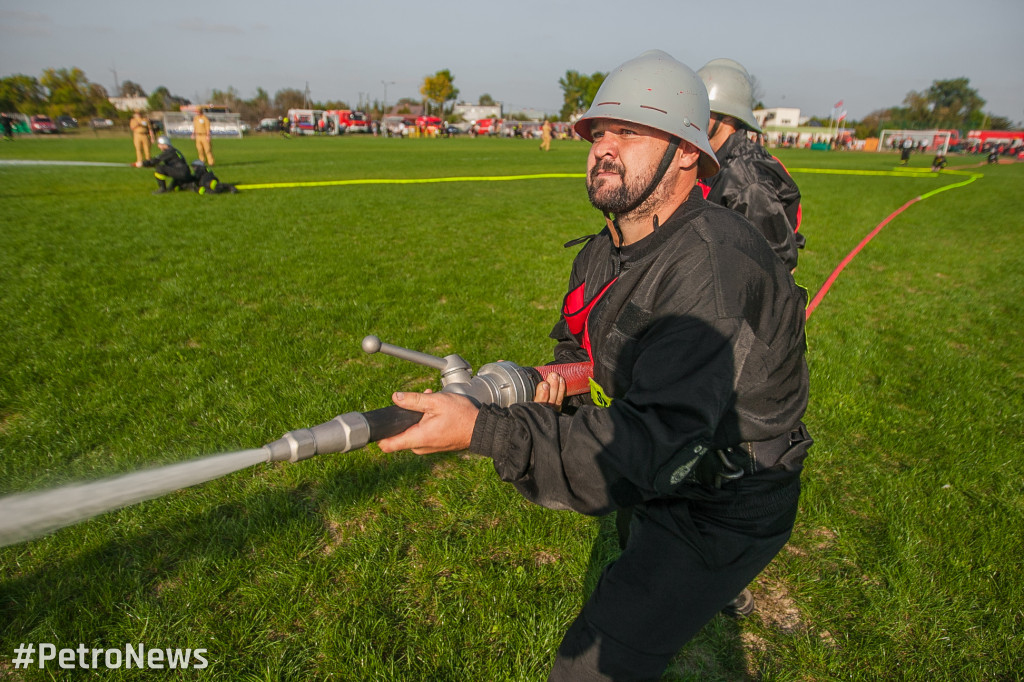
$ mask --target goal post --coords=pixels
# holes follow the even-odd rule
[[[880,135],[877,151],[898,151],[906,138],[911,138],[915,149],[923,148],[927,151],[946,154],[950,146],[951,132],[946,130],[906,130],[884,129]]]

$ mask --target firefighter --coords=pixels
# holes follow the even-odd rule
[[[210,121],[204,112],[200,109],[193,119],[193,128],[192,137],[195,142],[198,156],[207,166],[214,166],[214,158],[212,152],[212,138]]]
[[[134,147],[136,154],[136,165],[141,164],[142,161],[150,158],[151,145],[154,141],[154,135],[151,123],[141,110],[136,110],[130,120],[129,124],[132,134]]]
[[[192,182],[193,178],[189,165],[183,154],[171,144],[169,137],[161,135],[156,140],[160,153],[155,157],[133,164],[137,167],[155,167],[154,175],[159,186],[152,194],[161,194],[173,191]]]
[[[712,147],[721,164],[721,172],[703,181],[709,187],[708,200],[740,212],[758,228],[771,245],[773,250],[792,272],[797,266],[798,248],[803,246],[803,236],[798,234],[800,210],[800,191],[782,164],[759,145],[748,138],[749,133],[763,134],[752,112],[752,88],[748,71],[740,64],[730,59],[716,59],[709,62],[698,71],[708,91],[711,114],[708,136]]]
[[[550,151],[550,148],[552,136],[552,127],[550,121],[545,120],[541,128],[541,140],[540,149],[543,151]]]
[[[235,185],[221,182],[212,171],[200,160],[196,160],[191,163],[193,181],[190,188],[201,195],[208,194],[237,193],[238,191]]]
[[[612,70],[574,130],[590,143],[586,183],[591,203],[606,215],[603,230],[573,242],[584,245],[574,260],[561,317],[552,331],[556,362],[593,361],[594,373],[590,400],[560,399],[565,382],[552,372],[538,387],[534,402],[502,408],[450,393],[394,393],[395,404],[424,414],[419,424],[378,444],[386,452],[409,449],[418,454],[466,449],[492,458],[497,474],[537,505],[595,515],[635,507],[628,540],[620,557],[608,566],[560,644],[549,681],[658,679],[678,650],[739,593],[784,546],[793,528],[799,495],[801,466],[811,441],[801,422],[809,392],[803,328],[806,295],[757,229],[740,214],[704,200],[697,179],[711,177],[719,167],[706,135],[709,113],[707,93],[697,74],[665,53],[655,49]]]

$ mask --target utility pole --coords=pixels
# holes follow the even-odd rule
[[[116,65],[112,65],[111,71],[114,77],[114,97],[121,97],[120,86],[116,69]]]
[[[304,109],[309,109],[309,98],[310,92],[308,82],[307,80],[305,84],[304,97]]]
[[[388,85],[393,85],[396,83],[393,81],[387,81],[381,80],[381,82],[384,87],[384,94],[383,109],[385,114],[388,113],[388,106],[387,102],[388,100],[387,95],[387,91]]]

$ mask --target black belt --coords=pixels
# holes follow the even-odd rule
[[[810,439],[805,426],[801,423],[791,431],[766,441],[746,442],[723,449],[713,450],[706,454],[697,474],[699,482],[719,488],[725,483],[775,466],[783,455],[795,444]]]

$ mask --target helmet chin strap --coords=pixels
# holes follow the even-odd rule
[[[604,215],[609,224],[613,227],[617,235],[619,245],[623,244],[623,236],[618,223],[618,216],[628,214],[636,209],[650,197],[661,182],[666,174],[672,162],[681,142],[681,138],[672,135],[657,169],[649,184],[641,194],[613,219],[609,212],[605,211]],[[658,218],[655,214],[654,219],[655,230],[658,225]]]
[[[716,118],[712,117],[712,121],[713,123],[708,133],[709,140],[713,139],[717,133],[723,121],[723,118]]]

